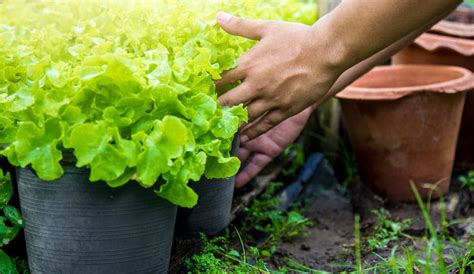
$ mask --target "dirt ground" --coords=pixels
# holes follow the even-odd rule
[[[310,229],[308,236],[296,239],[281,244],[272,259],[273,266],[276,269],[284,264],[284,258],[289,257],[309,267],[330,272],[336,272],[353,269],[347,265],[354,265],[354,216],[357,212],[361,217],[361,227],[362,237],[367,236],[376,219],[375,215],[371,213],[372,209],[384,208],[390,219],[400,221],[407,218],[412,219],[412,224],[406,233],[412,236],[421,236],[425,233],[426,225],[420,209],[417,204],[395,204],[386,202],[361,183],[357,181],[351,183],[351,195],[347,196],[335,191],[320,191],[304,215],[315,221],[316,225]],[[457,180],[453,180],[452,191],[445,197],[447,217],[451,220],[456,219],[460,223],[450,227],[450,235],[465,243],[469,241],[469,231],[474,230],[474,195],[458,188]],[[398,241],[390,243],[386,248],[377,251],[378,256],[371,252],[362,252],[362,262],[364,267],[369,267],[381,261],[380,257],[385,258],[389,257],[393,247],[397,245],[401,247],[408,247],[415,251],[423,251],[425,244],[417,240],[412,240],[402,237]],[[433,201],[432,205],[431,218],[436,228],[440,230],[440,201]],[[457,247],[445,242],[448,247],[444,252],[466,252]],[[404,252],[400,248],[398,254]]]
[[[280,245],[276,253],[272,259],[275,269],[284,265],[283,258],[288,257],[309,267],[333,272],[342,270],[345,268],[336,265],[352,260],[352,253],[348,251],[353,248],[354,236],[354,222],[353,207],[350,200],[346,198],[340,197],[321,196],[314,200],[313,205],[309,207],[305,215],[309,218],[314,221],[316,225],[310,229],[307,237],[301,237],[290,242],[285,242]]]
[[[398,246],[397,255],[403,255],[403,248],[407,247],[416,252],[423,253],[426,247],[426,241],[422,241],[416,238],[426,234],[426,225],[419,206],[415,203],[410,204],[404,203],[395,204],[386,201],[374,193],[358,180],[352,180],[347,188],[342,187],[338,182],[330,164],[326,160],[318,168],[306,186],[303,192],[305,206],[304,215],[316,224],[310,228],[306,237],[299,237],[279,244],[277,250],[268,261],[268,268],[276,270],[286,265],[288,258],[313,269],[331,272],[353,271],[355,263],[354,242],[355,214],[359,215],[362,241],[372,233],[372,229],[378,218],[370,211],[383,209],[390,220],[401,221],[407,218],[411,220],[411,226],[403,232],[413,238],[402,237],[392,242],[385,248],[377,250],[377,254],[367,251],[362,245],[362,263],[364,268],[368,268],[380,262],[384,258],[390,257],[393,247]],[[458,223],[449,227],[449,235],[464,243],[469,241],[469,232],[474,230],[474,194],[460,189],[458,181],[453,177],[450,193],[445,196],[446,214],[449,220],[457,219]],[[187,270],[183,266],[182,259],[199,251],[199,241],[180,241],[174,243],[174,260],[171,264],[171,273],[183,273]],[[441,228],[441,201],[432,201],[431,206],[430,217],[438,232]],[[445,241],[445,252],[464,254],[465,251]],[[275,180],[289,183],[294,179],[283,180],[279,177]],[[238,219],[233,224],[239,230],[239,223]],[[241,247],[236,243],[236,250]]]

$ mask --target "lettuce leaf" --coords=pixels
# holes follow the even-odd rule
[[[93,2],[4,0],[0,4],[0,117],[0,155],[6,156],[13,165],[24,167],[31,166],[42,180],[54,180],[63,175],[62,159],[64,153],[73,153],[77,167],[90,169],[90,181],[103,181],[111,187],[118,187],[135,180],[144,187],[153,189],[156,194],[180,206],[193,207],[199,198],[188,185],[188,181],[198,181],[204,175],[209,178],[226,178],[234,175],[240,167],[240,160],[230,155],[232,141],[240,125],[248,119],[244,106],[222,107],[218,102],[214,80],[219,79],[222,72],[236,67],[236,59],[252,47],[255,42],[225,34],[214,20],[219,9],[244,17],[295,21],[309,24],[314,22],[316,8],[313,1],[284,0],[226,1],[219,0],[173,1],[162,0]]]

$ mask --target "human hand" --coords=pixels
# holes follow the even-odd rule
[[[239,188],[246,184],[262,170],[275,158],[281,154],[285,148],[289,145],[299,136],[312,112],[311,108],[307,108],[302,112],[284,121],[266,133],[253,140],[242,142],[241,143],[239,151],[239,158],[243,164],[243,169],[238,174],[236,178],[236,187]]]
[[[294,23],[252,20],[239,18],[223,13],[218,13],[218,21],[222,28],[230,34],[260,41],[251,50],[240,58],[238,62],[238,67],[223,74],[221,79],[216,82],[217,87],[221,88],[226,85],[241,80],[241,84],[222,95],[219,99],[222,105],[235,105],[243,103],[247,106],[249,117],[249,122],[254,122],[241,131],[241,142],[251,140],[266,132],[286,119],[299,113],[323,97],[342,72],[340,67],[334,65],[328,50],[329,45],[325,45],[317,36],[312,26]]]

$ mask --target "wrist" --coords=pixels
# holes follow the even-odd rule
[[[345,41],[340,33],[334,28],[331,16],[326,16],[321,19],[311,26],[311,37],[315,50],[315,56],[319,65],[322,65],[326,68],[339,74],[343,73],[344,71],[352,66],[352,61],[353,57],[350,48]]]

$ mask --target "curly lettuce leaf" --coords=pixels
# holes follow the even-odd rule
[[[241,124],[248,120],[244,106],[223,107],[219,104],[214,80],[219,79],[221,73],[236,66],[238,58],[253,46],[255,42],[227,34],[216,24],[215,17],[218,10],[225,10],[238,16],[271,20],[286,20],[310,24],[314,22],[316,9],[312,1],[284,0],[226,1],[219,0],[175,1],[157,0],[92,2],[46,1],[3,0],[0,4],[0,120],[0,155],[6,156],[13,165],[24,167],[30,165],[42,180],[55,180],[64,174],[61,161],[64,153],[73,153],[77,167],[90,169],[90,181],[103,181],[111,187],[119,187],[135,180],[144,187],[153,189],[157,195],[181,206],[191,207],[197,203],[197,196],[188,185],[188,181],[199,181],[203,175],[209,178],[225,178],[235,175],[240,165],[238,159],[230,155],[232,141]]]
[[[16,139],[11,145],[15,157],[14,157],[21,167],[25,167],[30,164],[40,178],[47,180],[53,180],[63,175],[63,169],[59,162],[62,158],[62,154],[58,147],[59,141],[61,140],[63,133],[63,129],[58,119],[51,118],[48,119],[43,127],[39,127],[31,122],[23,122],[18,128]]]

